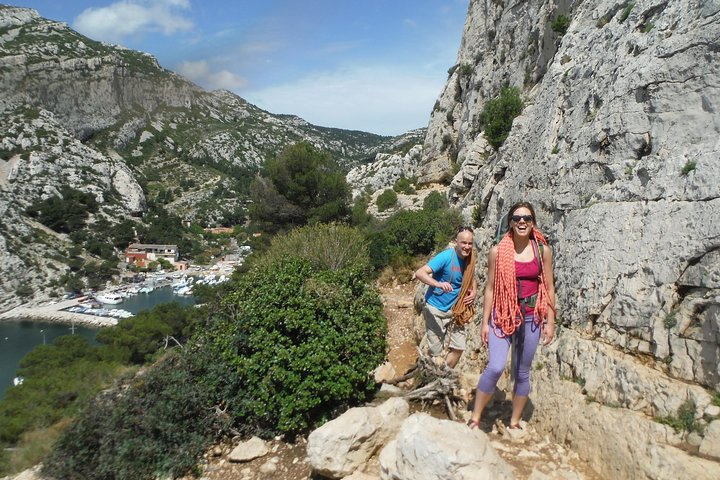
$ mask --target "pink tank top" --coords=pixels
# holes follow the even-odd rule
[[[515,269],[516,277],[520,282],[521,291],[518,292],[519,297],[524,298],[534,295],[539,291],[539,277],[540,272],[537,259],[534,259],[529,262],[523,262],[515,261]],[[534,308],[526,305],[525,310],[526,315],[534,313]]]

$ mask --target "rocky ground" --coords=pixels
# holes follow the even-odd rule
[[[480,428],[489,435],[492,445],[511,467],[516,479],[601,480],[599,476],[589,468],[571,451],[540,436],[532,427],[532,420],[521,430],[510,430],[505,427],[509,410],[509,401],[501,398],[489,407]],[[313,475],[310,465],[306,461],[306,439],[302,438],[292,445],[279,438],[267,442],[268,454],[245,463],[229,461],[230,453],[238,443],[215,446],[207,456],[207,464],[202,478],[208,480],[249,480],[272,479],[296,480],[321,478]],[[412,304],[415,287],[414,283],[382,287],[382,292],[388,324],[388,359],[399,375],[415,364],[416,346],[413,324],[414,311]],[[377,458],[373,458],[365,467],[365,475],[355,474],[354,479],[378,479],[380,468]],[[439,418],[448,418],[442,406],[413,404],[413,411],[423,410]],[[464,412],[467,418],[470,412]]]

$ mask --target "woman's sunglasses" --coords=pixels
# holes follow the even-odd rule
[[[534,221],[534,219],[532,215],[511,215],[511,220],[516,223],[518,223],[522,220],[523,220],[527,223]]]

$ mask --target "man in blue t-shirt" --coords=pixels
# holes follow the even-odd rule
[[[442,356],[444,348],[445,340],[449,329],[449,347],[445,359],[448,366],[454,368],[466,347],[466,334],[465,327],[454,323],[452,317],[452,307],[458,299],[458,295],[461,288],[466,259],[470,258],[473,246],[473,230],[469,227],[461,227],[457,234],[455,247],[446,249],[435,256],[415,272],[416,278],[429,286],[426,295],[426,304],[422,312],[425,322],[430,353],[434,356]],[[461,301],[468,305],[474,303],[477,287],[474,278],[465,298]]]

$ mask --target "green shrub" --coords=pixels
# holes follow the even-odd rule
[[[393,189],[386,189],[378,196],[376,202],[378,211],[382,212],[397,205],[397,201],[398,199],[397,195]]]
[[[621,14],[619,18],[619,23],[623,23],[629,16],[631,12],[635,5],[635,1],[631,1],[626,4],[626,5]]]
[[[370,224],[373,220],[373,216],[367,211],[369,206],[369,198],[363,196],[355,201],[355,202],[351,209],[351,225],[358,227],[364,227]]]
[[[178,355],[171,355],[143,374],[135,377],[128,386],[105,392],[96,398],[58,440],[52,453],[44,464],[43,474],[59,479],[78,479],[129,480],[170,476],[174,478],[195,472],[198,460],[216,434],[225,430],[227,424],[222,417],[215,414],[210,393],[197,379],[198,373],[193,363]]]
[[[470,76],[473,72],[473,66],[470,64],[465,63],[460,66],[460,70],[459,73],[461,77],[466,77]]]
[[[485,127],[485,137],[490,144],[497,150],[503,143],[509,134],[512,127],[512,123],[515,117],[521,113],[523,107],[523,103],[518,89],[514,87],[505,87],[501,89],[500,95],[496,98],[487,102],[482,114],[483,123]]]
[[[22,297],[30,297],[34,294],[34,290],[32,286],[27,284],[22,284],[17,287],[15,292],[17,296]]]
[[[690,432],[699,430],[699,426],[695,419],[695,411],[696,407],[695,402],[691,399],[687,399],[678,409],[676,415],[670,415],[663,417],[655,418],[658,422],[672,427],[677,432],[681,432],[683,431]]]
[[[305,141],[287,147],[275,158],[267,162],[266,168],[267,178],[256,178],[251,187],[251,195],[254,202],[249,211],[252,220],[262,225],[273,224],[280,227],[288,225],[303,225],[307,223],[326,222],[345,219],[349,213],[350,189],[345,179],[345,174],[328,152],[318,150]]]
[[[364,236],[355,228],[339,224],[316,224],[295,229],[287,234],[274,236],[270,250],[257,262],[267,268],[281,259],[294,256],[307,260],[317,269],[335,271],[354,267],[369,273],[370,264],[367,244]]]
[[[668,314],[665,318],[663,322],[666,329],[671,329],[677,325],[677,320],[676,318],[677,312],[673,311]]]
[[[684,176],[687,176],[688,174],[696,169],[696,161],[692,160],[687,160],[685,164],[682,168],[680,173]]]
[[[116,365],[104,362],[100,362],[96,350],[91,347],[83,337],[67,335],[58,338],[51,344],[38,346],[21,359],[17,374],[25,379],[23,384],[8,390],[0,403],[0,442],[14,443],[18,441],[21,435],[33,429],[48,427],[65,417],[76,414],[89,398],[110,382],[116,369]]]
[[[424,199],[423,204],[423,210],[431,212],[435,212],[440,210],[449,208],[449,204],[448,200],[446,196],[437,191],[433,191]]]
[[[472,213],[472,218],[473,226],[477,228],[482,224],[483,216],[483,211],[480,203],[473,208]]]
[[[285,256],[266,268],[255,268],[240,278],[237,291],[229,296],[225,301],[227,315],[217,321],[208,333],[202,349],[206,354],[210,370],[206,382],[214,387],[236,421],[236,427],[247,433],[253,433],[265,436],[303,432],[332,417],[336,412],[369,398],[376,387],[370,373],[383,360],[385,353],[385,325],[379,295],[367,282],[363,273],[356,269],[333,271],[316,269],[306,260]]]
[[[63,185],[60,191],[61,197],[54,196],[34,202],[25,212],[30,216],[36,218],[41,223],[49,228],[62,233],[70,233],[83,227],[90,212],[94,212],[97,208],[97,202],[92,195]]]
[[[571,21],[569,17],[565,15],[559,15],[556,19],[551,22],[551,28],[557,35],[561,37],[566,34]]]
[[[403,257],[425,256],[433,252],[436,248],[445,246],[449,240],[453,238],[457,229],[463,222],[460,212],[456,209],[446,209],[413,211],[402,210],[394,214],[366,233],[372,265],[378,271],[391,264],[407,263],[408,259]]]
[[[451,134],[447,133],[445,133],[442,138],[442,140],[441,151],[445,151],[453,145],[453,139]]]
[[[409,195],[417,193],[414,187],[415,178],[409,179],[405,177],[401,177],[394,183],[393,189],[395,192],[402,193]]]

